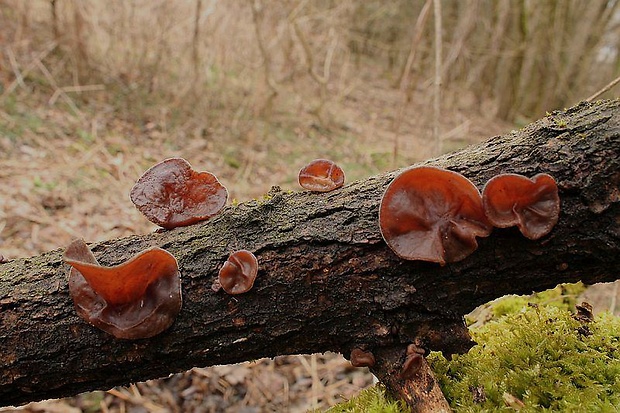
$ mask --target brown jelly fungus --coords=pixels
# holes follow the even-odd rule
[[[130,198],[135,205],[150,221],[167,229],[190,225],[210,218],[215,215],[225,206],[228,196],[227,190],[218,180],[216,176],[208,172],[196,172],[186,160],[181,158],[169,158],[155,165],[146,171],[137,181],[130,192]]]
[[[345,181],[345,175],[343,170],[332,161],[324,159],[316,159],[311,162],[300,170],[298,177],[299,185],[305,189],[315,192],[328,192],[334,190],[343,186]]]
[[[411,344],[407,347],[406,358],[402,368],[400,375],[402,379],[412,379],[421,369],[425,361],[424,358],[424,350],[414,344]]]
[[[486,218],[482,206],[481,195],[473,183],[458,173],[435,167],[424,166],[407,169],[396,177],[388,186],[383,196],[380,207],[379,220],[382,236],[390,248],[402,259],[436,262],[442,265],[462,260],[471,254],[478,246],[476,237],[487,237],[493,228]]]
[[[355,348],[351,351],[350,358],[350,362],[353,367],[370,367],[374,366],[375,362],[375,358],[371,351],[366,351],[359,348]]]
[[[228,259],[223,265],[219,272],[219,283],[221,287],[226,293],[235,295],[245,293],[251,289],[257,276],[258,268],[258,262],[256,257],[250,251],[244,250],[240,250],[231,254]]]
[[[553,177],[547,174],[541,173],[530,179],[524,176],[516,174],[501,174],[490,179],[484,187],[482,196],[484,210],[490,222],[496,227],[503,228],[516,225],[524,236],[533,240],[539,239],[549,233],[558,221],[560,208],[560,202],[557,185]]]
[[[171,326],[180,310],[182,305],[180,275],[176,259],[165,250],[155,247],[144,250],[125,262],[111,267],[100,266],[91,251],[83,240],[75,240],[66,249],[63,258],[72,268],[69,274],[69,291],[79,316],[100,329],[118,338],[129,339],[147,338],[158,334]]]

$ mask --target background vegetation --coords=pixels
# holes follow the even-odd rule
[[[350,181],[419,161],[503,132],[590,96],[620,73],[618,0],[493,1],[489,0],[367,0],[223,0],[0,0],[0,254],[11,259],[65,246],[76,236],[91,242],[154,230],[131,205],[127,195],[134,181],[153,163],[171,156],[184,156],[198,169],[214,172],[239,202],[263,195],[272,184],[295,190],[297,170],[312,158],[327,157],[339,162]],[[259,361],[242,367],[200,368],[171,378],[59,402],[62,409],[118,411],[177,411],[201,408],[205,411],[301,411],[328,406],[370,384],[373,377],[333,354]],[[615,289],[607,289],[615,301]],[[52,409],[51,401],[40,409]]]

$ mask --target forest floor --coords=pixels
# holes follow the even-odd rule
[[[272,185],[279,185],[284,189],[299,190],[296,181],[298,170],[311,159],[322,157],[330,158],[342,166],[349,182],[433,157],[432,124],[428,119],[428,96],[417,96],[408,103],[403,102],[402,93],[385,82],[376,81],[360,85],[331,111],[327,122],[305,112],[293,117],[278,112],[265,120],[211,124],[196,115],[178,120],[166,106],[152,112],[151,117],[122,116],[97,100],[97,91],[83,104],[75,104],[68,95],[64,100],[19,87],[1,97],[0,106],[0,254],[9,259],[34,255],[64,246],[77,237],[93,242],[156,230],[131,204],[128,195],[135,180],[152,164],[172,156],[185,157],[196,169],[212,171],[229,190],[231,199],[241,202],[264,195]],[[373,376],[365,369],[355,369],[339,354],[317,354],[300,356],[284,356],[228,366],[197,367],[187,372],[156,380],[81,395],[71,398],[33,403],[19,409],[7,408],[0,411],[51,412],[303,412],[313,409],[322,410],[352,396],[373,383]],[[463,106],[444,109],[441,114],[442,152],[448,152],[510,130],[513,126],[482,115],[478,111]]]

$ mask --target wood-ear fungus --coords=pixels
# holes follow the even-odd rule
[[[480,193],[473,183],[460,174],[440,168],[424,166],[410,168],[401,173],[389,184],[382,198],[379,214],[379,222],[382,235],[389,247],[402,259],[436,262],[442,265],[462,260],[472,253],[478,246],[476,237],[487,237],[493,229],[483,211]]]
[[[220,270],[218,280],[221,287],[226,292],[233,295],[245,293],[252,288],[258,272],[258,262],[256,257],[250,251],[244,250],[240,250],[231,254]]]
[[[407,348],[406,357],[405,361],[401,370],[400,377],[403,379],[412,379],[420,370],[424,362],[425,362],[424,358],[425,350],[419,347],[414,344],[410,344]]]
[[[496,227],[503,228],[516,225],[524,236],[529,239],[536,240],[548,234],[559,220],[560,202],[557,185],[553,177],[547,174],[542,173],[536,175],[530,179],[518,174],[501,174],[490,179],[484,187],[482,196],[484,210],[490,222]]]
[[[305,189],[315,192],[328,192],[334,190],[343,186],[345,181],[345,175],[343,170],[336,164],[332,161],[324,159],[315,159],[299,171],[298,180],[299,184]]]
[[[375,363],[375,358],[371,351],[366,351],[360,348],[355,348],[351,351],[350,358],[350,362],[353,367],[373,367]]]
[[[75,308],[81,317],[98,328],[118,338],[127,339],[147,338],[158,334],[172,325],[182,305],[180,275],[176,259],[165,250],[155,247],[144,250],[122,264],[110,267],[101,267],[88,247],[82,239],[73,242],[68,246],[63,256],[64,261],[72,266],[68,279],[70,295],[73,299]]]
[[[227,190],[218,180],[216,176],[208,172],[196,172],[186,160],[181,158],[169,158],[155,165],[146,171],[138,180],[130,192],[130,198],[135,205],[150,221],[167,229],[190,225],[210,218],[215,215],[225,206],[228,196]]]

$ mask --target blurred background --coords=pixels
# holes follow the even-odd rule
[[[105,0],[0,0],[0,254],[9,259],[24,257],[65,246],[76,236],[91,242],[150,232],[155,229],[132,205],[127,194],[135,181],[152,164],[174,155],[186,158],[196,169],[214,172],[238,202],[262,196],[273,185],[297,191],[297,171],[310,160],[321,157],[335,160],[345,171],[349,182],[424,160],[514,129],[593,95],[620,74],[620,16],[616,0],[441,0]],[[339,355],[325,354],[254,361],[243,365],[200,368],[164,379],[27,406],[26,412],[155,412],[198,411],[261,412],[324,409],[372,384],[372,377],[365,369],[354,369]],[[607,288],[608,298],[614,310],[617,288]],[[614,97],[613,90],[600,97]]]

